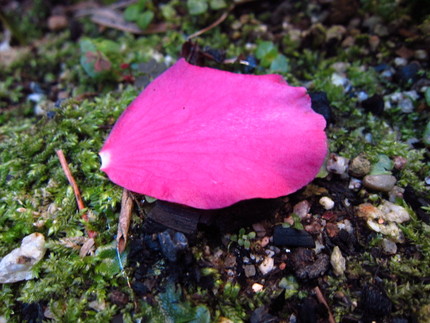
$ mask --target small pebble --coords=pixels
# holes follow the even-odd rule
[[[428,59],[428,55],[426,50],[420,49],[419,49],[414,52],[414,57],[417,59],[422,60],[426,60]]]
[[[259,242],[259,243],[263,248],[267,246],[270,242],[270,241],[269,237],[265,236],[267,237],[263,237]]]
[[[379,174],[377,175],[366,175],[363,180],[363,184],[366,188],[377,191],[388,192],[393,189],[393,188],[397,181],[395,177],[391,175],[385,174]]]
[[[346,267],[346,260],[343,256],[338,246],[335,246],[330,257],[330,262],[333,268],[333,271],[336,276],[341,276],[344,274]]]
[[[256,272],[255,266],[251,264],[249,265],[244,265],[243,267],[245,275],[247,278],[255,276]]]
[[[261,292],[263,290],[264,286],[258,283],[254,283],[252,286],[252,290],[256,293]]]
[[[21,246],[13,250],[2,258],[0,262],[0,284],[8,283],[12,283],[24,280],[31,280],[34,276],[32,269],[32,267],[44,257],[46,250],[44,234],[39,233],[33,233],[23,238]]]
[[[407,64],[407,60],[404,58],[400,57],[397,57],[394,59],[394,63],[397,67],[404,66]]]
[[[361,188],[362,184],[362,181],[358,179],[354,178],[351,178],[350,182],[349,183],[348,187],[350,190],[357,191]]]
[[[418,78],[418,73],[420,69],[420,65],[417,62],[413,62],[409,64],[400,68],[397,73],[397,76],[400,82],[406,83],[412,81],[410,82],[415,82]]]
[[[339,156],[335,154],[330,154],[329,158],[326,165],[326,168],[329,172],[341,175],[345,173],[347,171],[348,165],[349,160],[347,158]]]
[[[256,232],[257,236],[257,237],[261,238],[265,236],[266,234],[266,230],[263,224],[261,223],[254,223],[252,226],[254,231]]]
[[[274,269],[274,259],[270,257],[265,257],[265,258],[261,264],[260,264],[258,268],[259,268],[260,272],[264,275],[268,274],[270,272]]]
[[[333,208],[335,204],[333,200],[331,198],[324,196],[326,197],[322,197],[319,201],[320,205],[321,205],[325,208],[323,209],[329,210]]]
[[[384,238],[381,244],[384,252],[389,255],[393,255],[397,253],[397,247],[396,243],[388,239]]]
[[[349,164],[349,166],[348,171],[350,175],[359,178],[361,178],[370,173],[371,169],[371,164],[369,160],[364,156],[360,155],[354,158],[353,158]]]
[[[398,105],[400,108],[402,112],[406,113],[410,113],[414,111],[414,105],[411,99],[409,98],[405,98],[401,100]]]
[[[158,238],[163,255],[171,262],[176,262],[181,254],[188,248],[188,241],[185,235],[181,232],[176,232],[173,230],[169,229],[162,232],[158,233]]]
[[[337,73],[333,73],[331,79],[332,84],[336,86],[341,86],[344,90],[345,93],[350,91],[348,90],[350,90],[352,86],[350,81],[349,80],[349,79],[342,75]]]
[[[365,100],[369,98],[367,97],[369,97],[367,93],[363,91],[361,91],[357,93],[357,99],[360,103],[361,102]]]
[[[395,156],[393,159],[394,164],[394,168],[398,170],[402,170],[406,165],[407,163],[407,159],[405,157],[399,156]]]
[[[407,210],[403,207],[399,205],[392,203],[388,201],[384,201],[381,205],[379,205],[378,209],[380,209],[383,214],[383,216],[384,220],[393,222],[397,223],[401,223],[406,222],[410,220],[410,216]]]
[[[294,205],[293,209],[293,213],[297,215],[301,220],[305,218],[308,214],[310,210],[310,203],[306,200],[304,200]]]

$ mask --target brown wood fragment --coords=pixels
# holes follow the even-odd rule
[[[86,208],[85,207],[79,189],[67,163],[66,159],[62,150],[56,150],[56,153],[58,157],[63,170],[69,182],[73,189],[77,203],[79,211],[81,211]],[[91,239],[95,237],[97,233],[95,231],[87,230],[88,235]],[[87,223],[89,219],[88,216],[86,213],[82,214],[82,219]]]
[[[331,311],[327,302],[319,287],[317,285],[314,289],[314,291],[317,297],[318,301],[324,305],[328,311],[329,317],[328,319],[329,323],[336,323],[336,322]]]
[[[93,238],[90,238],[85,241],[80,250],[79,254],[81,258],[86,257],[84,256],[89,255],[94,254],[95,248],[95,242]]]
[[[121,209],[118,226],[117,241],[117,249],[121,254],[125,249],[127,242],[129,226],[130,226],[131,218],[133,207],[133,200],[130,193],[124,188],[122,196]]]

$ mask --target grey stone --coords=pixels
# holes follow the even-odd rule
[[[379,191],[388,192],[392,190],[397,181],[395,177],[391,175],[385,174],[380,174],[378,175],[366,175],[363,180],[363,185],[367,188],[372,190]]]

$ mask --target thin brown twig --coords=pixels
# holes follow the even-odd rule
[[[221,15],[215,22],[208,26],[194,33],[187,37],[187,40],[197,37],[206,32],[214,28],[223,22],[228,16],[230,12],[234,7],[235,6],[232,6]]]
[[[69,182],[73,189],[77,203],[79,211],[85,210],[85,206],[82,199],[79,189],[73,176],[71,172],[66,159],[62,150],[56,150],[56,153],[58,157],[63,170]],[[96,232],[91,230],[87,230],[88,235],[90,238],[94,238],[96,236]],[[86,222],[90,221],[89,220],[88,215],[86,213],[82,214],[82,219]]]
[[[329,323],[336,323],[336,322],[331,311],[327,302],[318,285],[314,289],[314,291],[317,297],[318,301],[324,305],[327,309],[329,316],[328,321],[329,319]]]

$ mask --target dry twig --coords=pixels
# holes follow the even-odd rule
[[[336,323],[336,322],[331,311],[327,302],[319,287],[317,285],[314,289],[314,291],[317,297],[318,301],[324,305],[325,305],[329,315],[328,321],[330,322],[328,323]]]
[[[120,254],[124,251],[127,243],[128,234],[131,218],[133,206],[133,200],[129,192],[125,188],[123,191],[121,206],[121,210],[119,220],[117,238],[117,248]]]
[[[69,182],[73,189],[77,203],[79,211],[81,211],[85,208],[79,189],[67,163],[66,159],[62,150],[57,150],[56,153],[60,161],[60,163],[65,174]],[[87,230],[88,236],[93,239],[96,235],[95,231]],[[86,213],[82,214],[82,219],[87,222],[89,221],[88,216]]]

